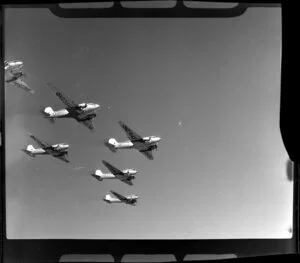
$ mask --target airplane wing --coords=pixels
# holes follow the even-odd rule
[[[77,108],[78,105],[72,100],[65,95],[65,94],[60,91],[55,87],[52,84],[48,83],[47,84],[51,89],[57,96],[67,107],[72,108]]]
[[[129,179],[130,177],[122,172],[122,171],[113,166],[107,162],[103,160],[102,161],[102,162],[113,175],[115,175],[116,178],[125,183],[129,185],[133,185],[131,181]]]
[[[32,94],[35,93],[34,90],[33,90],[23,81],[19,78],[18,79],[12,82],[11,83],[19,88],[20,88]]]
[[[128,180],[120,180],[123,182],[131,186],[133,185],[132,181],[131,181],[127,179]]]
[[[54,156],[57,158],[67,163],[71,162],[65,157],[67,156],[63,155],[61,156]]]
[[[95,130],[94,129],[93,121],[91,120],[85,120],[80,123],[82,123],[91,130]]]
[[[41,148],[46,149],[52,148],[52,145],[51,145],[47,143],[42,141],[32,134],[29,134],[29,135]]]
[[[129,140],[133,142],[138,142],[138,141],[142,142],[144,141],[143,138],[133,131],[125,124],[123,122],[119,121],[120,126],[123,128]]]
[[[111,191],[111,193],[115,195],[119,200],[124,202],[127,203],[129,201],[128,198],[127,198],[124,196],[120,194],[115,192],[116,191]]]
[[[153,160],[152,150],[147,150],[145,151],[140,151],[142,154],[146,156],[149,160]]]
[[[102,161],[102,162],[112,174],[116,175],[119,174],[123,174],[123,172],[110,164],[107,162],[103,160]]]

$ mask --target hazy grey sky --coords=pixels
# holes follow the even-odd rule
[[[193,239],[230,238],[283,238],[292,236],[288,229],[292,223],[292,183],[287,180],[286,171],[287,154],[283,145],[279,128],[280,69],[281,57],[281,14],[279,8],[252,8],[240,17],[227,19],[64,19],[53,16],[47,9],[7,9],[5,15],[5,59],[21,59],[25,64],[27,83],[37,92],[32,97],[13,87],[6,87],[6,128],[7,170],[6,177],[8,238],[83,238],[92,239],[189,238]],[[59,120],[53,125],[37,114],[41,106],[51,106],[58,109],[64,107],[44,84],[50,81],[75,101],[100,103],[101,107],[95,121],[96,131],[92,133],[74,120]],[[150,161],[133,149],[112,153],[102,144],[105,138],[127,139],[117,120],[122,120],[142,136],[157,135],[163,138],[154,154],[154,160]],[[28,144],[34,144],[26,132],[31,132],[50,143],[66,142],[71,145],[68,164],[47,156],[31,158],[19,150]],[[134,168],[139,171],[132,187],[115,180],[99,182],[89,175],[89,171],[97,168],[106,171],[101,162],[102,158],[121,169]],[[125,194],[137,194],[140,198],[136,207],[119,204],[109,205],[101,200],[110,189]]]

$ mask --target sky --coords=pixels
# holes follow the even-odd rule
[[[6,86],[6,180],[7,238],[12,239],[186,239],[268,238],[291,238],[293,184],[286,176],[288,157],[282,141],[279,128],[280,69],[281,59],[281,14],[279,8],[252,8],[240,17],[224,19],[65,19],[56,17],[48,9],[5,9],[5,58],[23,60],[27,84],[37,92],[32,97],[16,87]],[[45,85],[50,82],[78,103],[85,102],[99,103],[101,107],[94,122],[96,130],[92,132],[72,119],[58,120],[53,125],[39,114],[39,108],[50,106],[57,110],[65,107]],[[118,123],[120,119],[141,136],[157,135],[162,138],[151,162],[135,150],[121,150],[113,154],[103,144],[104,139],[113,137],[120,141],[127,139]],[[19,150],[29,144],[37,145],[27,136],[28,131],[49,143],[68,143],[70,164],[48,156],[29,157]],[[120,169],[132,168],[138,170],[133,187],[116,180],[99,182],[88,174],[90,170],[98,169],[107,172],[100,160],[106,160]],[[107,204],[101,200],[111,189],[125,195],[136,194],[140,197],[135,207],[122,204]]]

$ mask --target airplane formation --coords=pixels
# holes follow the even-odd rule
[[[49,83],[47,85],[65,106],[65,108],[58,110],[54,110],[50,105],[40,110],[43,117],[53,123],[58,119],[72,118],[81,123],[93,132],[94,128],[93,119],[97,116],[96,112],[101,106],[95,103],[78,103],[72,100],[65,94]],[[119,143],[114,137],[104,141],[109,150],[116,153],[118,149],[136,149],[150,160],[154,160],[152,151],[158,149],[157,143],[162,139],[157,136],[142,137],[120,120],[119,124],[126,134],[128,140]],[[44,141],[29,132],[29,136],[35,141],[39,148],[35,148],[33,145],[27,145],[22,151],[31,157],[35,157],[39,155],[49,155],[70,164],[68,157],[68,152],[70,145],[65,143],[50,144]],[[108,173],[104,173],[99,169],[90,172],[90,175],[100,181],[111,179],[116,179],[128,185],[132,186],[136,175],[138,171],[134,169],[125,169],[121,170],[104,160],[102,160],[103,165],[110,171]],[[5,80],[7,84],[12,84],[22,89],[31,94],[36,92],[20,79],[26,75],[22,71],[24,65],[22,61],[14,60],[9,61],[5,61]],[[125,196],[113,191],[109,192],[114,195],[106,194],[102,200],[109,204],[116,203],[123,203],[134,206],[137,204],[138,196],[134,194]]]

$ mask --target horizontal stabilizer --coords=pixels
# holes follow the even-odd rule
[[[25,149],[21,149],[24,153],[31,157],[35,157],[35,154],[29,150]]]

